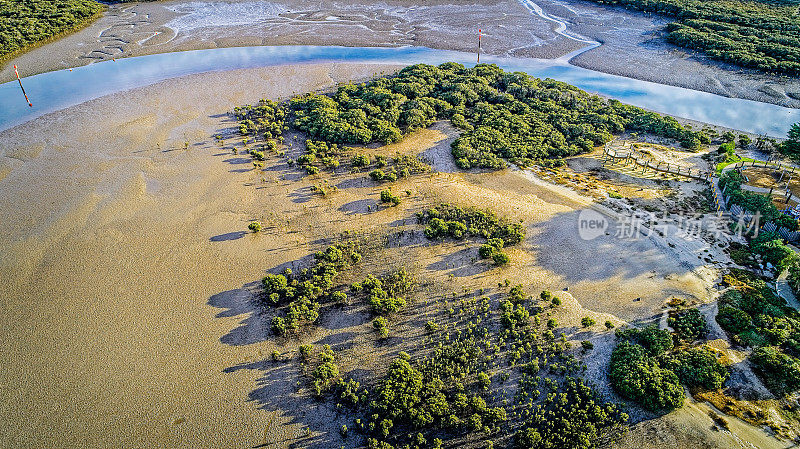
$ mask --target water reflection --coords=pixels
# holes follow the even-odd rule
[[[24,102],[16,81],[0,84],[0,130],[9,128],[45,114],[112,93],[148,85],[167,79],[195,73],[308,62],[353,62],[409,64],[418,63],[438,64],[447,61],[474,64],[475,54],[418,47],[389,48],[313,46],[262,46],[213,49],[151,55],[95,63],[74,69],[46,73],[22,79],[35,107],[30,108]],[[548,77],[569,83],[591,92],[615,98],[627,103],[663,113],[770,136],[783,137],[792,123],[800,121],[800,110],[747,100],[728,98],[713,94],[606,74],[569,65],[561,61],[483,56],[486,63],[496,63],[504,69],[522,71],[541,78]]]

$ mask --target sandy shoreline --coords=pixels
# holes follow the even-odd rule
[[[532,289],[570,290],[562,295],[576,305],[558,317],[563,326],[576,328],[585,314],[622,323],[662,315],[665,298],[677,294],[702,303],[711,300],[709,279],[698,275],[702,262],[692,255],[704,242],[691,242],[686,258],[673,257],[665,243],[652,240],[626,241],[609,236],[586,242],[575,238],[575,215],[584,205],[575,193],[561,194],[511,170],[488,174],[449,172],[449,127],[437,126],[389,150],[402,152],[406,145],[434,145],[425,154],[442,161],[441,174],[395,186],[415,192],[405,207],[367,213],[381,187],[352,181],[346,174],[334,181],[350,186],[323,200],[309,193],[315,179],[298,179],[287,166],[270,161],[263,173],[252,172],[249,158],[221,148],[210,136],[229,133],[235,125],[225,112],[263,97],[281,99],[295,92],[327,88],[339,82],[370,77],[399,67],[374,65],[316,64],[274,67],[192,75],[105,97],[47,115],[0,134],[0,253],[0,295],[4,300],[0,320],[5,348],[0,354],[0,402],[0,446],[13,448],[54,447],[250,447],[283,438],[280,448],[296,440],[307,426],[322,435],[314,447],[340,446],[337,428],[346,423],[329,404],[314,402],[296,392],[294,368],[276,369],[267,360],[272,350],[289,351],[296,341],[287,346],[268,337],[268,325],[254,311],[249,290],[267,270],[305,257],[341,229],[395,229],[429,198],[489,205],[500,213],[531,223],[528,242],[513,252],[513,262],[504,270],[484,272],[469,259],[476,250],[461,243],[401,248],[379,263],[390,265],[411,261],[443,283],[460,282],[474,290],[510,277]],[[357,369],[389,356],[398,347],[371,347],[371,323],[331,323],[302,338],[308,343],[345,342],[369,351],[342,353],[343,370]],[[716,447],[730,447],[730,437],[699,427],[696,432]],[[259,236],[243,232],[254,218],[269,225]],[[418,318],[415,314],[396,324],[414,335]],[[661,424],[658,420],[642,427],[641,433]],[[776,441],[756,435],[764,445]]]
[[[0,359],[4,368],[0,377],[0,446],[10,448],[47,447],[251,447],[261,439],[269,417],[247,398],[258,380],[257,372],[225,370],[270,353],[270,344],[263,343],[237,347],[219,341],[245,318],[209,302],[210,297],[261,278],[266,268],[307,255],[305,241],[286,247],[268,236],[254,240],[250,234],[234,240],[215,238],[246,229],[247,222],[262,215],[270,200],[251,187],[253,173],[230,173],[241,167],[235,157],[221,153],[209,137],[228,125],[219,114],[263,96],[281,98],[298,89],[313,90],[338,82],[369,77],[390,67],[321,65],[301,67],[281,67],[189,77],[106,97],[51,114],[0,134],[6,175],[0,182],[0,291],[4,313],[0,317],[4,346]],[[272,210],[301,209],[285,193],[272,202]],[[184,138],[200,145],[182,150]]]
[[[24,75],[87,64],[98,60],[177,51],[238,46],[269,45],[418,46],[472,52],[476,48],[475,28],[485,29],[483,49],[486,54],[511,57],[557,58],[585,46],[553,32],[554,24],[533,14],[517,0],[495,0],[489,4],[470,1],[447,2],[439,0],[422,5],[406,0],[373,3],[369,2],[338,1],[321,8],[319,3],[302,0],[274,3],[255,0],[230,0],[219,3],[175,1],[152,3],[112,5],[106,15],[84,30],[15,58],[0,69],[0,82],[13,80],[12,64],[20,65]],[[581,54],[571,62],[577,66],[622,76],[791,107],[800,107],[800,79],[762,75],[724,66],[685,52],[660,40],[659,31],[668,20],[580,1],[540,0],[538,4],[549,14],[565,20],[571,32],[602,42],[602,47]]]
[[[529,224],[527,241],[512,251],[513,261],[504,271],[485,271],[469,260],[477,250],[460,243],[405,248],[389,254],[383,265],[413,263],[442,283],[456,282],[474,290],[511,277],[531,290],[562,291],[567,304],[558,320],[580,340],[579,320],[586,315],[618,323],[647,321],[664,315],[665,300],[675,294],[700,304],[713,300],[714,271],[695,256],[708,248],[700,239],[675,247],[654,238],[628,242],[609,236],[590,241],[575,239],[576,214],[587,205],[576,192],[562,193],[513,170],[487,174],[453,172],[448,148],[454,130],[438,124],[390,150],[405,151],[408,145],[430,145],[425,154],[439,161],[440,173],[395,187],[414,191],[403,207],[372,213],[380,187],[339,175],[342,191],[324,200],[310,193],[314,178],[300,178],[288,167],[271,159],[263,173],[254,172],[248,156],[224,148],[210,136],[236,132],[227,111],[262,98],[283,99],[296,92],[330,88],[340,82],[365,79],[400,67],[368,64],[308,64],[197,74],[103,97],[49,114],[0,133],[0,296],[3,300],[0,393],[0,446],[9,448],[204,447],[252,447],[275,442],[274,447],[288,447],[309,432],[318,436],[309,447],[320,449],[354,443],[341,441],[337,429],[348,422],[329,404],[311,401],[297,391],[295,366],[276,367],[267,360],[272,350],[290,351],[297,342],[281,343],[268,337],[268,326],[251,303],[253,285],[267,270],[302,259],[342,229],[398,229],[426,200],[472,201]],[[166,8],[171,3],[114,5],[111,13],[86,30],[18,58],[41,70],[86,63],[86,54],[119,45],[127,55],[219,46],[307,43],[366,45],[376,35],[388,46],[398,36],[408,36],[412,44],[467,50],[471,30],[456,28],[470,13],[458,14],[446,3],[416,10],[406,2],[385,5],[385,17],[356,5],[336,16],[350,24],[331,34],[336,21],[325,11],[279,19],[266,27],[281,32],[273,41],[255,35],[266,33],[263,24],[244,23],[171,35],[164,25],[181,16],[188,31],[192,21]],[[781,443],[755,428],[733,421],[734,434],[709,431],[706,405],[689,404],[677,413],[637,424],[619,447],[681,447],[701,441],[708,447],[730,448],[744,437],[760,447],[782,447]],[[371,324],[354,324],[346,317],[303,336],[303,342],[368,348],[341,352],[343,373],[381,362],[399,348],[371,346]],[[511,24],[510,35],[534,36],[547,44],[502,50],[516,55],[554,57],[575,49],[575,44],[552,33],[550,25],[517,10],[515,1],[501,0],[474,15],[497,12],[496,20]],[[596,23],[609,18],[573,5],[581,34],[602,39]],[[429,312],[420,304],[415,314],[398,319],[397,332],[418,333],[418,318]],[[621,45],[626,54],[645,65],[649,54],[637,50],[635,39]],[[599,334],[595,360],[607,356],[613,337]],[[267,229],[258,236],[243,232],[251,219],[265,222]],[[604,368],[596,362],[586,374],[600,380]],[[495,35],[486,40],[501,49],[506,38]],[[630,29],[646,29],[648,19],[638,18]],[[576,63],[598,63],[591,51]],[[450,24],[438,29],[423,25],[447,19]]]

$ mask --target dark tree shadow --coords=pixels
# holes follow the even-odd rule
[[[218,242],[236,240],[242,238],[248,233],[244,231],[236,231],[211,237],[209,240],[213,242]]]
[[[476,247],[467,247],[453,253],[442,256],[440,260],[430,264],[426,267],[428,270],[441,271],[449,271],[449,273],[457,277],[467,277],[486,272],[494,268],[487,263],[479,259],[478,253]]]
[[[346,203],[339,207],[338,210],[348,215],[361,214],[366,215],[377,211],[378,202],[374,199],[365,199],[357,200]]]
[[[289,194],[289,196],[293,202],[298,203],[305,203],[311,200],[315,194],[310,187],[302,187]]]
[[[343,180],[336,184],[336,187],[341,190],[351,188],[357,188],[364,187],[367,183],[371,183],[372,181],[365,177],[359,177],[357,178],[351,178]]]
[[[261,374],[256,387],[248,396],[248,400],[257,404],[260,409],[270,412],[280,411],[284,418],[288,419],[288,423],[270,432],[272,437],[259,447],[271,447],[277,444],[290,442],[287,447],[296,448],[312,448],[319,449],[352,445],[355,440],[353,436],[344,441],[338,432],[332,431],[319,434],[308,433],[305,429],[338,428],[343,424],[350,424],[349,419],[326,401],[317,401],[309,398],[306,394],[300,393],[296,380],[302,377],[300,364],[292,362],[262,360],[225,368],[224,373],[233,373],[243,370],[256,370]],[[334,428],[330,423],[336,423]]]
[[[238,326],[220,338],[221,343],[232,346],[242,346],[265,341],[270,334],[270,317],[261,312],[261,308],[258,304],[255,292],[258,284],[254,282],[241,288],[218,293],[209,298],[208,304],[214,307],[227,310],[217,313],[216,318],[245,316]]]
[[[222,161],[231,164],[248,164],[252,163],[252,159],[248,158],[238,157],[234,157],[236,158],[229,158]]]

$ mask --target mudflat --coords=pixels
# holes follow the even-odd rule
[[[333,314],[296,340],[271,339],[269,325],[252,297],[261,276],[284,266],[299,267],[330,238],[348,229],[366,235],[421,235],[413,213],[441,201],[492,208],[500,214],[526,223],[530,237],[518,248],[508,248],[512,263],[500,270],[476,263],[477,246],[464,241],[429,245],[424,239],[386,248],[364,270],[402,265],[430,284],[476,290],[511,278],[533,289],[557,290],[565,303],[556,316],[570,339],[582,339],[581,317],[624,324],[663,314],[665,298],[675,294],[700,305],[711,301],[717,270],[693,255],[714,248],[701,241],[643,239],[630,242],[608,236],[589,241],[576,238],[576,217],[593,199],[541,180],[526,171],[509,169],[491,173],[454,172],[449,147],[457,131],[443,122],[414,134],[395,145],[369,150],[388,154],[422,154],[437,171],[398,182],[393,188],[405,195],[401,207],[378,208],[380,187],[362,173],[339,172],[328,181],[340,189],[322,198],[311,189],[323,179],[303,175],[277,158],[256,171],[237,134],[232,108],[264,98],[283,99],[298,91],[312,91],[397,70],[395,66],[314,64],[198,74],[91,101],[2,132],[0,202],[0,295],[3,299],[2,397],[0,444],[4,447],[251,447],[265,444],[328,447],[341,445],[337,429],[348,420],[329,403],[311,401],[298,385],[301,378],[293,364],[274,366],[270,352],[292,353],[300,343],[335,344],[343,373],[383,367],[403,346],[375,344],[372,324],[364,312]],[[710,432],[703,408],[695,407],[632,429],[646,443],[652,426],[688,426],[713,447],[730,447],[743,431],[763,448],[781,443],[748,425],[732,423],[733,434]],[[424,295],[393,324],[393,332],[415,341],[420,320],[439,305]],[[610,332],[596,340],[586,377],[599,380],[615,340]],[[250,220],[261,220],[266,229],[256,235],[246,230]],[[302,143],[289,139],[289,151],[301,151]]]
[[[660,36],[667,19],[581,1],[539,0],[534,3],[515,0],[494,0],[485,3],[469,0],[418,2],[399,0],[381,2],[357,1],[312,2],[305,0],[291,0],[278,3],[259,0],[227,0],[223,1],[174,1],[111,5],[106,15],[84,30],[20,56],[0,68],[0,82],[13,80],[13,64],[20,65],[24,76],[108,59],[187,50],[242,46],[279,45],[401,46],[408,45],[472,52],[477,48],[477,28],[484,30],[483,51],[488,55],[551,59],[563,57],[588,45],[558,33],[558,22],[563,22],[571,36],[602,42],[599,47],[580,54],[571,60],[572,64],[597,71],[740,98],[800,108],[800,81],[794,78],[770,76],[717,63],[665,43]],[[529,8],[537,4],[551,20],[546,20]]]

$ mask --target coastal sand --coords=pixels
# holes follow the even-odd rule
[[[267,361],[272,350],[289,351],[300,342],[285,344],[268,338],[268,324],[253,311],[249,289],[268,270],[303,258],[321,246],[320,240],[344,229],[414,229],[413,210],[437,200],[475,204],[530,223],[529,238],[520,248],[509,249],[513,261],[506,269],[489,271],[471,261],[478,249],[465,243],[417,244],[385,254],[387,258],[371,263],[379,268],[414,260],[413,268],[427,273],[440,285],[460,284],[472,289],[495,285],[505,277],[524,283],[529,291],[571,289],[557,318],[571,338],[582,338],[578,328],[581,316],[622,323],[662,315],[664,301],[674,294],[707,303],[712,277],[690,253],[702,250],[702,242],[684,243],[675,250],[653,240],[626,242],[609,237],[587,242],[575,238],[574,214],[591,200],[564,189],[545,185],[514,169],[490,174],[447,173],[453,168],[448,149],[454,129],[440,124],[384,151],[407,152],[420,145],[443,173],[395,186],[413,191],[402,207],[367,213],[381,187],[348,175],[337,175],[343,190],[328,199],[316,199],[309,190],[314,179],[297,180],[290,170],[271,161],[263,173],[252,172],[249,157],[230,152],[231,139],[222,146],[210,137],[236,126],[225,112],[263,97],[278,98],[396,69],[388,66],[324,64],[265,68],[195,75],[109,96],[48,115],[1,133],[0,230],[0,295],[3,299],[0,393],[0,447],[249,447],[276,442],[278,448],[313,436],[311,447],[342,445],[336,429],[344,422],[327,403],[317,403],[296,392],[297,369],[274,367]],[[383,364],[398,347],[373,347],[371,324],[357,313],[342,317],[330,316],[302,342],[336,344],[343,373]],[[419,332],[418,320],[436,306],[421,299],[392,329],[411,341]],[[258,236],[245,232],[248,221],[263,220],[267,229]],[[714,436],[715,447],[729,447],[730,437]],[[687,421],[708,434],[704,421]],[[612,347],[598,344],[597,358]]]
[[[251,371],[222,372],[227,368],[264,357],[262,345],[232,346],[219,341],[243,318],[208,304],[209,297],[259,279],[267,268],[307,255],[304,245],[285,245],[266,236],[243,235],[249,220],[294,204],[285,194],[273,203],[250,185],[257,177],[235,171],[250,164],[238,164],[235,156],[221,155],[215,144],[193,146],[210,140],[224,119],[217,116],[242,103],[288,96],[297,89],[312,90],[337,82],[368,77],[391,67],[321,65],[211,74],[169,82],[96,100],[42,118],[0,134],[6,175],[0,182],[0,290],[3,312],[0,317],[4,348],[0,355],[0,446],[8,448],[39,447],[250,447],[261,441],[271,415],[262,412],[247,398],[258,377]],[[194,144],[184,151],[186,138]]]

